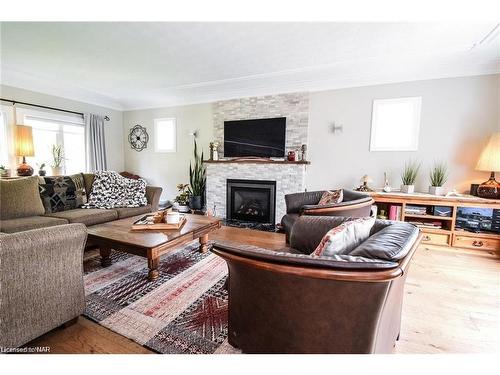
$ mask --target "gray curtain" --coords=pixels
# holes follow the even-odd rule
[[[93,114],[86,115],[86,117],[87,151],[87,163],[88,171],[91,172],[102,171],[107,170],[106,155],[104,124],[104,118],[101,116]]]

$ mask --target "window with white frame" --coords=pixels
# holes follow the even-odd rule
[[[17,113],[18,119],[22,119],[23,124],[32,127],[35,156],[31,158],[38,167],[44,162],[49,168],[53,164],[52,149],[54,145],[59,145],[63,146],[65,160],[63,164],[64,174],[71,174],[80,173],[86,171],[86,154],[84,121],[82,117],[78,115],[64,114],[55,114],[50,112],[36,111],[18,108]]]
[[[155,152],[176,152],[176,118],[163,118],[159,119],[154,119],[154,138]]]
[[[374,100],[373,105],[371,131],[370,151],[417,151],[420,125],[421,97],[408,97],[404,98]]]

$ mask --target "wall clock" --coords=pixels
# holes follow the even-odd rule
[[[135,125],[130,131],[128,139],[132,149],[133,149],[139,152],[146,148],[147,148],[147,144],[149,140],[149,136],[147,132],[146,128],[139,125]]]

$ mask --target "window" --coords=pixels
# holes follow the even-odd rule
[[[35,168],[44,163],[49,167],[53,164],[52,151],[53,145],[63,145],[65,160],[63,165],[65,174],[73,174],[82,172],[86,170],[85,128],[83,118],[77,115],[55,114],[48,112],[35,111],[18,108],[17,113],[19,119],[23,118],[23,124],[32,127],[35,156],[31,158]]]
[[[7,169],[9,165],[9,153],[7,129],[7,122],[6,115],[0,110],[0,165],[5,166]]]
[[[410,97],[406,98],[374,100],[373,105],[371,134],[370,151],[416,151],[418,148],[418,142],[420,123],[421,97]]]
[[[154,143],[156,152],[176,152],[176,118],[165,118],[161,119],[154,119]]]

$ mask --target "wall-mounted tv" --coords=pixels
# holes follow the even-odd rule
[[[285,149],[286,117],[280,117],[278,118],[256,119],[249,120],[229,121],[224,121],[224,157],[285,157]]]

